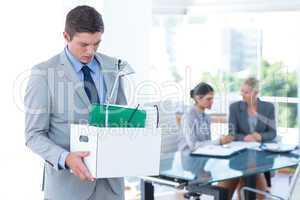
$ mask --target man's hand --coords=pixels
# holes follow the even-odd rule
[[[222,136],[220,140],[220,143],[221,145],[229,143],[233,141],[234,139],[234,137],[230,135],[224,135],[226,136]]]
[[[77,151],[79,152],[70,152],[67,157],[66,160],[66,165],[72,170],[75,175],[79,177],[82,181],[94,181],[95,179],[90,173],[83,161],[83,158],[89,156],[89,152]]]
[[[256,133],[250,134],[248,134],[248,135],[244,137],[244,141],[249,142],[261,142],[262,138],[260,134],[255,132]]]

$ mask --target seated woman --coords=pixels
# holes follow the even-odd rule
[[[179,139],[178,148],[180,151],[187,150],[191,151],[194,150],[200,146],[210,143],[223,144],[227,143],[231,141],[230,137],[225,136],[220,139],[211,142],[211,133],[210,129],[211,125],[211,120],[209,116],[205,112],[206,109],[211,109],[213,102],[214,95],[214,91],[212,87],[207,83],[201,82],[195,88],[190,91],[190,96],[194,101],[194,105],[190,109],[184,116],[182,128],[182,134]]]
[[[182,133],[179,139],[178,147],[183,155],[186,153],[188,154],[192,151],[203,145],[214,143],[215,144],[225,144],[233,140],[233,136],[224,136],[219,139],[212,141],[211,138],[211,120],[209,116],[205,112],[206,109],[210,109],[212,107],[214,95],[214,89],[208,84],[203,82],[198,84],[195,88],[190,91],[190,97],[194,100],[194,104],[186,114],[184,115],[182,129]],[[203,176],[211,176],[209,172],[205,171],[204,170],[206,164],[206,160],[203,160],[203,162],[198,162],[197,164],[199,169],[203,169],[203,171],[197,173]],[[189,171],[190,167],[194,169],[194,166],[190,166],[185,163],[189,163],[189,156],[184,156],[180,159],[182,160],[182,167]],[[225,184],[221,186],[226,188]],[[230,183],[230,181],[227,182]]]
[[[234,135],[234,139],[239,141],[254,142],[264,142],[273,140],[276,136],[276,127],[274,113],[274,107],[271,103],[262,101],[257,97],[259,92],[259,84],[257,79],[251,77],[245,80],[241,88],[241,95],[244,100],[233,103],[230,107],[229,120],[229,132]],[[266,180],[263,174],[258,174],[256,180],[256,186],[261,190],[266,191],[268,190]],[[240,189],[244,184],[244,180],[240,179],[239,181],[233,182],[234,181],[227,182],[223,182],[223,186],[227,188],[231,188],[232,194],[237,185]],[[262,195],[257,197],[260,199],[263,199]]]

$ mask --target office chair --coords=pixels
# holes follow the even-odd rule
[[[271,193],[266,192],[252,188],[248,187],[242,187],[242,189],[240,191],[241,196],[241,200],[245,200],[245,193],[246,191],[250,192],[254,192],[254,193],[263,195],[264,196],[268,199],[277,200],[299,200],[300,198],[300,165],[298,165],[296,170],[293,176],[291,184],[289,189],[288,196],[289,197],[285,198],[271,194]]]

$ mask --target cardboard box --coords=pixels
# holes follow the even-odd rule
[[[159,175],[161,143],[161,132],[160,128],[108,128],[85,125],[72,124],[70,136],[71,152],[78,151],[89,151],[90,155],[83,160],[93,176],[97,178],[106,178],[132,176],[144,176]]]

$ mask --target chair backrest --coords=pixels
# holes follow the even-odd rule
[[[299,200],[300,198],[300,177],[299,179],[300,175],[300,165],[298,165],[294,174],[292,178],[290,190],[288,198],[288,200]]]

